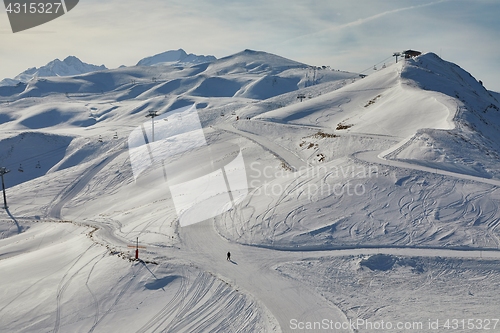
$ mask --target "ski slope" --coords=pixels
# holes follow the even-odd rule
[[[495,319],[499,302],[491,291],[500,288],[499,179],[494,167],[498,158],[497,133],[498,94],[486,90],[465,71],[431,53],[386,67],[361,80],[357,74],[316,68],[263,52],[247,50],[231,56],[189,67],[175,66],[137,66],[30,82],[23,91],[2,87],[0,91],[0,164],[12,170],[5,176],[10,209],[0,212],[0,272],[4,286],[0,291],[0,331],[31,332],[266,332],[326,331],[318,327],[304,329],[310,323],[362,321],[423,324],[417,331],[432,332],[427,321],[451,318]],[[168,182],[202,178],[210,168],[199,161],[212,160],[212,169],[234,158],[228,147],[240,147],[245,163],[249,194],[236,206],[210,220],[181,228]],[[195,103],[208,149],[193,149],[152,165],[135,180],[127,144],[128,135],[145,121],[149,110],[163,114]],[[348,325],[334,332],[372,332],[365,326],[353,327]],[[139,239],[140,260],[134,260],[134,243]],[[230,250],[232,261],[225,260]],[[403,328],[390,331],[408,332]]]

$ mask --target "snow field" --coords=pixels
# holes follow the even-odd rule
[[[321,70],[262,52],[246,51],[214,62],[190,67],[136,67],[90,73],[74,77],[34,80],[24,87],[0,89],[2,132],[0,140],[0,161],[13,170],[6,176],[10,209],[0,215],[0,273],[6,287],[0,290],[0,330],[25,332],[104,331],[160,332],[293,332],[292,321],[315,322],[326,318],[342,324],[352,319],[399,322],[417,322],[435,318],[492,318],[498,305],[493,291],[498,289],[499,195],[495,168],[499,151],[495,94],[485,90],[463,70],[430,54],[388,67],[360,80],[351,73]],[[235,144],[243,153],[250,193],[238,206],[213,219],[181,229],[164,171],[168,169],[174,183],[198,178],[233,158],[226,146]],[[145,122],[148,111],[168,112],[195,103],[210,150],[191,150],[150,167],[135,182],[125,141],[131,131]],[[132,261],[135,238],[139,237],[141,261]],[[44,155],[41,171],[33,166],[35,152]],[[16,171],[17,163],[25,163],[25,172]],[[299,91],[307,96],[302,103],[296,99]],[[232,252],[232,262],[225,261],[226,251]],[[200,165],[210,159],[212,165]]]

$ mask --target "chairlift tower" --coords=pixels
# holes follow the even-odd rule
[[[395,52],[394,51],[393,56],[396,57],[396,64],[398,61],[398,57],[402,55],[401,54],[400,52]]]
[[[149,114],[145,116],[147,117],[151,117],[152,121],[152,142],[156,141],[155,140],[154,135],[154,118],[158,116],[157,111],[149,111]]]
[[[10,172],[11,171],[5,168],[6,167],[1,167],[0,170],[0,176],[2,180],[2,187],[4,203],[4,207],[2,208],[7,209],[8,207],[7,205],[6,194],[4,180],[4,176],[5,174]]]

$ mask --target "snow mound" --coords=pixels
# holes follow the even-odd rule
[[[370,268],[368,269],[374,270],[387,271],[392,269],[397,260],[394,256],[382,254],[376,254],[378,255],[373,255],[367,258],[360,261],[360,266],[364,266]]]
[[[300,77],[283,77],[275,75],[266,75],[251,84],[246,87],[245,91],[237,95],[243,97],[257,99],[267,99],[279,95],[293,91],[299,90],[298,84],[300,81]]]
[[[233,97],[241,88],[241,84],[233,80],[227,79],[223,77],[211,77],[205,79],[193,90],[191,94],[195,96],[210,97]]]
[[[90,115],[90,110],[82,105],[63,104],[63,105],[56,103],[54,104],[48,103],[40,105],[34,105],[23,111],[24,116],[21,116],[18,123],[28,129],[44,129],[52,127],[65,126],[89,127],[96,123],[96,119]]]
[[[392,255],[384,254],[376,254],[363,259],[358,263],[362,267],[366,267],[373,271],[387,271],[391,270],[396,266],[405,267],[410,267],[416,272],[423,272],[423,265],[415,259],[406,257],[397,257]]]

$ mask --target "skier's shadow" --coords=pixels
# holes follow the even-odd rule
[[[231,259],[228,260],[233,264],[237,265],[239,264]]]

